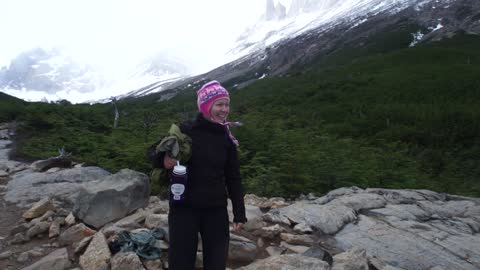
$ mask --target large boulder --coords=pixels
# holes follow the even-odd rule
[[[124,169],[115,174],[108,176],[101,180],[93,182],[82,189],[76,198],[73,210],[74,215],[80,219],[85,223],[94,227],[97,229],[110,222],[124,217],[136,210],[147,206],[149,201],[150,187],[148,176],[144,174],[128,169]]]
[[[471,235],[459,233],[456,235],[450,235],[447,233],[442,233],[438,230],[435,232],[433,227],[426,224],[422,224],[417,222],[413,224],[410,221],[402,227],[397,223],[393,224],[374,218],[363,215],[359,215],[357,224],[349,224],[334,236],[337,243],[337,247],[345,250],[349,250],[356,247],[365,249],[369,255],[380,259],[391,265],[397,266],[404,269],[430,269],[438,266],[444,269],[456,269],[471,270],[480,268],[480,263],[476,258],[480,258],[479,248],[480,246],[480,239]],[[433,229],[434,235],[428,236]],[[406,225],[411,223],[411,227]]]

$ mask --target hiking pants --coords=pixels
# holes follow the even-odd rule
[[[201,236],[203,251],[203,264],[205,270],[225,270],[228,253],[229,237],[229,225],[227,207],[210,208],[170,207],[170,210],[168,218],[169,222],[169,234],[170,240],[169,244],[168,263],[170,270],[193,270],[195,265],[198,241],[198,232]]]

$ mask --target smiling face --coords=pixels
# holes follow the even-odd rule
[[[225,122],[228,116],[230,109],[230,100],[227,98],[222,98],[213,102],[210,111],[211,120],[221,123]]]

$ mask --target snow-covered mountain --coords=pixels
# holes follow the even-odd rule
[[[141,65],[136,66],[133,72],[121,75],[123,79],[107,88],[112,90],[102,96],[92,96],[91,101],[114,96],[118,98],[142,96],[161,91],[168,90],[164,96],[169,99],[176,91],[196,86],[209,79],[215,79],[240,87],[255,80],[274,75],[281,75],[312,61],[322,61],[334,55],[348,52],[349,55],[361,55],[362,53],[381,52],[391,49],[407,48],[420,43],[450,37],[459,32],[464,32],[478,35],[480,31],[480,1],[475,0],[291,0],[265,0],[265,13],[255,24],[248,27],[231,46],[231,50],[225,56],[225,64],[207,73],[193,76],[186,76],[189,72],[180,60],[170,59],[165,55],[149,59]],[[15,87],[18,91],[32,85],[32,80],[36,81],[35,87],[52,87],[57,90],[61,86],[71,87],[54,94],[65,93],[61,98],[68,98],[73,91],[77,92],[99,85],[108,85],[109,81],[96,75],[87,65],[73,65],[68,61],[62,61],[72,68],[61,68],[67,75],[55,76],[55,83],[38,74],[59,74],[52,71],[60,68],[41,68],[42,72],[35,72],[46,60],[41,56],[38,61],[31,61],[31,57],[21,57],[18,64],[13,64],[0,70],[0,87]],[[23,95],[6,90],[7,93],[19,97]],[[13,73],[22,75],[12,77],[11,70],[21,70]],[[73,90],[73,86],[79,87]]]
[[[476,0],[371,0],[321,1],[309,0],[276,1],[267,0],[267,10],[284,10],[279,5],[286,7],[284,18],[283,11],[274,16],[263,16],[261,20],[240,36],[230,53],[240,58],[204,74],[157,86],[166,91],[159,99],[169,98],[176,92],[191,87],[195,89],[202,83],[210,79],[216,79],[234,88],[240,88],[257,80],[270,76],[283,75],[290,72],[305,71],[313,62],[317,65],[348,59],[374,53],[382,53],[397,49],[408,48],[424,42],[430,42],[453,37],[458,34],[467,34],[480,35],[480,1]],[[156,92],[155,87],[150,87],[150,92]]]
[[[57,48],[51,49],[35,48],[20,54],[12,60],[9,66],[5,66],[0,69],[0,88],[2,92],[31,101],[48,101],[64,99],[75,102],[95,101],[116,96],[120,93],[125,93],[133,89],[137,89],[149,84],[169,79],[182,77],[190,73],[183,61],[161,53],[145,59],[131,68],[126,67],[119,72],[113,73],[106,72],[102,67],[94,66],[82,62],[69,56],[67,52]]]

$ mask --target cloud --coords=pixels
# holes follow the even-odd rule
[[[259,0],[172,0],[168,1],[160,0],[104,0],[100,1],[88,0],[1,0],[0,5],[0,33],[2,33],[2,41],[0,53],[0,66],[8,65],[9,61],[21,52],[34,47],[62,47],[77,59],[109,69],[134,64],[142,59],[160,51],[167,52],[175,56],[190,60],[194,71],[205,71],[223,61],[222,56],[242,31],[260,17],[264,7],[264,2]]]

